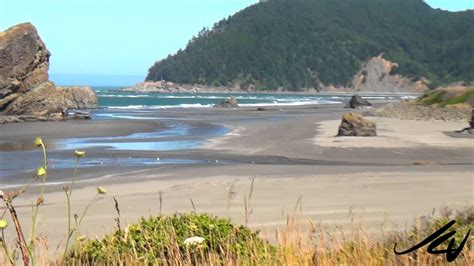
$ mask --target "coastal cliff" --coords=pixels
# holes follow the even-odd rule
[[[50,53],[38,34],[36,29],[31,23],[23,23],[10,28],[4,32],[0,32],[0,122],[42,121],[49,120],[59,120],[68,119],[67,109],[91,109],[97,107],[97,98],[95,93],[90,87],[67,87],[59,88],[49,80],[48,74]]]

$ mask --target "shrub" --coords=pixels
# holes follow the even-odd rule
[[[124,230],[117,230],[113,235],[108,235],[101,239],[82,241],[79,245],[77,254],[71,254],[70,260],[93,264],[129,261],[149,263],[168,263],[179,261],[197,262],[216,261],[223,263],[227,261],[263,261],[274,252],[275,248],[259,238],[257,232],[251,231],[248,227],[232,224],[229,219],[220,218],[207,214],[198,214],[194,213],[182,214],[176,214],[169,216],[160,215],[155,217],[141,218],[138,223],[130,225]],[[186,244],[184,240],[196,236],[205,238],[202,243]]]

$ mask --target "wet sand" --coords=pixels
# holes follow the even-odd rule
[[[337,121],[346,110],[340,105],[326,105],[289,108],[269,108],[266,112],[249,109],[226,110],[214,109],[197,109],[157,111],[148,115],[169,118],[178,118],[199,123],[224,125],[231,130],[228,134],[208,140],[204,146],[196,149],[160,152],[154,151],[115,151],[99,149],[90,151],[92,156],[192,159],[203,161],[197,164],[97,168],[83,168],[79,170],[79,180],[73,193],[73,210],[80,213],[90,199],[94,197],[98,185],[106,187],[109,194],[99,197],[93,204],[82,226],[82,232],[90,236],[113,232],[115,213],[113,195],[120,203],[122,223],[132,223],[141,217],[160,213],[159,195],[161,190],[163,202],[160,212],[193,211],[191,199],[197,212],[208,212],[231,218],[238,223],[245,222],[244,197],[249,193],[251,179],[255,177],[254,190],[250,204],[253,213],[249,216],[249,226],[271,232],[274,228],[285,224],[287,215],[298,213],[303,217],[333,228],[339,226],[346,228],[363,226],[368,231],[377,232],[402,228],[417,217],[439,211],[443,206],[458,207],[474,204],[473,161],[473,139],[455,138],[441,132],[465,126],[462,122],[441,122],[437,123],[405,122],[376,118],[380,128],[379,138],[341,139],[333,136],[337,131]],[[65,138],[70,136],[126,134],[158,129],[157,121],[112,120],[108,121],[84,121],[82,126],[89,129],[79,133],[73,129],[63,130],[61,123],[42,124],[0,125],[0,137],[10,139],[28,139],[40,132],[44,138]],[[62,184],[57,182],[48,187],[44,206],[41,210],[39,232],[47,234],[51,247],[63,244],[66,229],[66,206]],[[38,187],[34,187],[28,193],[16,200],[19,212],[28,227],[31,209],[28,205],[34,201]],[[67,181],[68,170],[50,170],[49,181]],[[425,165],[415,165],[423,160]]]

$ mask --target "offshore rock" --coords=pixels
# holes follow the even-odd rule
[[[234,108],[239,107],[237,99],[235,97],[231,97],[229,98],[224,100],[220,103],[215,105],[214,107],[229,108]]]
[[[351,99],[347,104],[345,107],[345,108],[349,108],[356,109],[368,107],[372,106],[372,104],[368,101],[362,98],[361,96],[357,95],[353,95]]]

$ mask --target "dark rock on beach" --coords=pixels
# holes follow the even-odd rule
[[[376,136],[376,124],[373,122],[366,119],[360,115],[355,113],[345,113],[342,118],[342,121],[339,127],[337,136]]]
[[[372,106],[372,104],[368,101],[362,98],[361,96],[357,95],[353,95],[350,100],[345,107],[345,108],[349,108],[356,109],[368,107]]]
[[[239,107],[237,99],[235,97],[231,97],[229,98],[224,100],[220,103],[215,105],[214,107],[229,108],[234,108]]]
[[[471,112],[471,118],[469,122],[469,127],[467,127],[461,130],[457,131],[456,132],[456,133],[467,134],[474,134],[474,109],[472,109]]]
[[[50,53],[42,41],[33,25],[29,23],[23,23],[10,28],[4,32],[0,32],[0,108],[1,122],[46,121],[66,119],[65,110],[72,109],[97,108],[97,98],[95,93],[90,87],[63,87],[59,88],[53,83],[48,80],[49,59]]]

